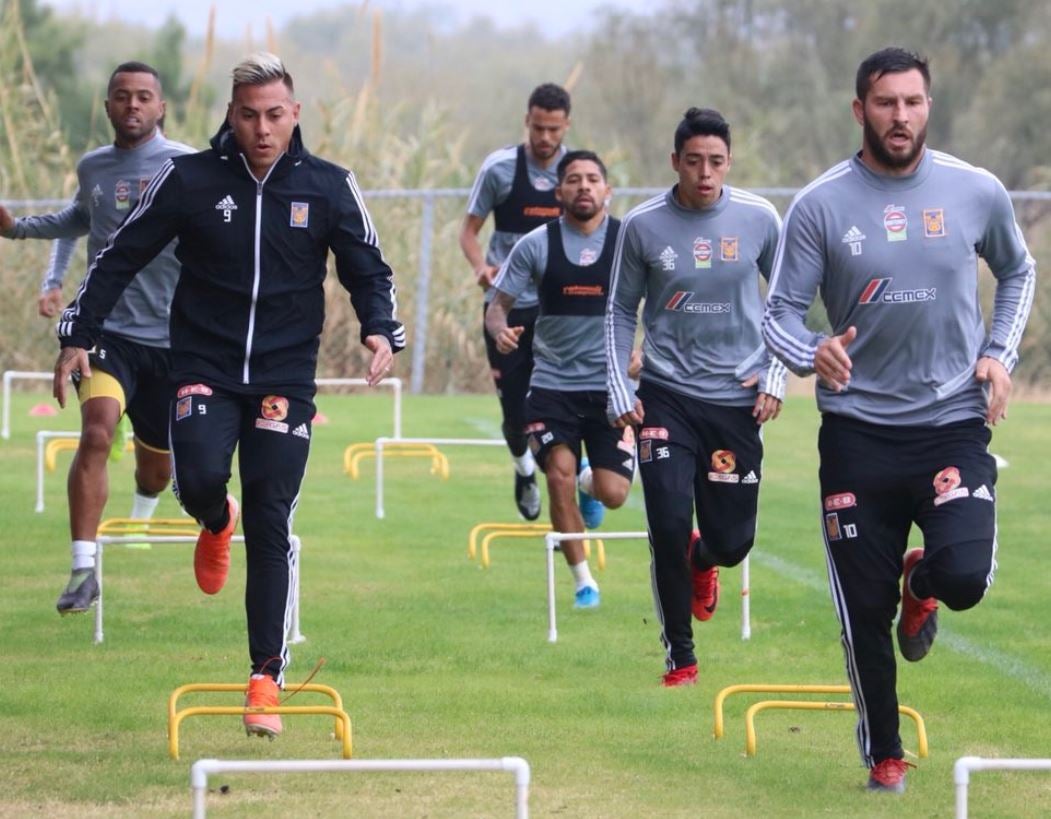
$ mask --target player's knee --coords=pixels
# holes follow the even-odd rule
[[[618,509],[625,503],[630,491],[631,482],[616,473],[612,474],[595,471],[595,496],[609,509]]]
[[[692,509],[688,507],[685,512],[679,512],[668,510],[656,515],[649,515],[648,527],[655,544],[682,544],[682,553],[685,557],[686,550],[693,524],[692,517]]]
[[[176,494],[181,504],[188,514],[199,520],[208,519],[211,511],[219,503],[224,502],[226,495],[226,477],[220,472],[209,472],[198,470],[179,470],[177,476]]]
[[[548,456],[546,460],[544,470],[550,494],[571,497],[575,491],[577,478],[575,468],[575,461],[570,458],[568,462],[563,459]]]
[[[989,572],[949,570],[934,570],[930,577],[932,587],[936,590],[936,597],[952,610],[960,611],[968,609],[978,604],[984,596],[990,584]]]
[[[502,426],[502,432],[510,450],[516,457],[520,457],[526,453],[528,442],[527,437],[523,431],[525,424],[524,420],[520,418],[508,418],[503,421]]]
[[[108,455],[114,439],[114,429],[106,423],[90,422],[83,425],[79,445],[80,453]]]
[[[164,491],[170,479],[170,466],[158,464],[149,466],[139,467],[136,471],[135,479],[137,487],[141,494],[148,495],[156,495]]]
[[[724,567],[732,567],[741,563],[748,554],[754,544],[755,529],[754,525],[745,525],[730,528],[726,531],[704,530],[703,535],[705,550],[711,559],[715,561],[717,565]]]

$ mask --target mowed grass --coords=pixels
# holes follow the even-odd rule
[[[647,545],[640,541],[608,541],[600,610],[574,612],[571,580],[558,558],[559,641],[547,643],[544,553],[540,540],[497,541],[489,571],[466,560],[467,532],[480,521],[515,521],[510,465],[501,449],[446,447],[452,476],[443,482],[418,458],[387,462],[386,519],[375,519],[372,461],[355,482],[341,472],[345,446],[391,433],[391,399],[386,392],[340,396],[322,393],[317,402],[331,422],[317,427],[295,527],[302,539],[302,645],[294,646],[289,682],[300,681],[324,657],[317,680],[340,690],[352,719],[356,758],[524,756],[532,766],[531,808],[533,816],[942,817],[952,815],[952,764],[959,755],[1051,757],[1051,577],[1047,564],[1051,405],[1017,403],[994,437],[994,450],[1011,461],[998,482],[1000,547],[997,581],[981,607],[966,613],[941,612],[942,634],[926,661],[899,665],[899,697],[926,717],[931,756],[916,762],[905,797],[867,793],[853,738],[854,716],[846,713],[768,712],[758,717],[758,756],[745,758],[743,712],[756,695],[730,699],[724,740],[712,739],[712,701],[721,687],[741,682],[792,683],[845,682],[838,629],[829,600],[817,512],[816,411],[810,398],[792,399],[768,430],[760,531],[752,560],[752,638],[740,640],[740,571],[724,571],[723,601],[715,619],[696,628],[702,678],[692,689],[664,690],[658,684],[663,665],[650,593]],[[77,413],[30,419],[28,409],[45,395],[16,394],[12,439],[0,444],[3,662],[0,666],[0,816],[180,817],[190,813],[189,766],[196,759],[336,758],[327,717],[285,717],[285,734],[274,743],[244,737],[237,717],[195,717],[183,722],[180,762],[167,756],[166,701],[174,687],[192,681],[242,682],[248,671],[243,605],[244,561],[238,548],[227,589],[211,598],[195,589],[189,545],[106,551],[106,643],[93,646],[91,616],[59,618],[52,607],[69,570],[63,457],[46,482],[46,512],[34,514],[35,429],[77,429]],[[355,774],[213,776],[208,814],[215,817],[306,816],[504,817],[513,815],[512,777],[498,773]],[[493,396],[405,397],[405,436],[496,437],[499,422]],[[973,817],[1051,815],[1051,778],[1045,773],[980,773],[970,785]],[[132,484],[132,457],[112,466],[110,516],[127,514]],[[606,531],[645,528],[639,486],[625,508],[607,515]],[[917,749],[912,722],[902,720],[906,748]],[[158,514],[176,516],[177,504],[168,494]],[[301,693],[291,704],[319,701]]]

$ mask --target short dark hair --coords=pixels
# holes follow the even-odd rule
[[[563,181],[569,165],[576,161],[591,161],[597,165],[601,173],[603,180],[607,180],[607,170],[603,162],[595,152],[588,150],[571,150],[566,153],[559,162],[557,166],[557,180],[560,185]]]
[[[929,61],[915,53],[900,47],[887,47],[868,56],[860,65],[857,72],[855,88],[857,99],[863,102],[874,81],[889,73],[901,73],[917,69],[923,77],[926,90],[930,89]]]
[[[730,126],[721,113],[714,109],[690,107],[684,114],[683,118],[676,129],[674,137],[674,148],[677,155],[681,154],[684,145],[691,138],[697,136],[715,136],[721,138],[725,143],[729,152],[731,144]]]
[[[124,73],[143,73],[151,75],[157,80],[158,89],[163,93],[161,80],[158,71],[151,66],[145,63],[137,61],[129,61],[120,64],[115,68],[110,76],[107,88],[107,96],[113,89],[117,75]]]
[[[528,99],[527,110],[537,107],[547,111],[564,110],[567,116],[571,113],[571,102],[569,93],[562,87],[553,83],[544,83],[535,88]]]

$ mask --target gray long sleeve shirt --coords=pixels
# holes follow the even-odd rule
[[[760,391],[781,399],[784,393],[786,369],[769,355],[759,333],[763,307],[758,278],[770,276],[781,220],[770,201],[724,184],[720,199],[707,209],[684,208],[676,199],[675,188],[632,209],[623,220],[614,258],[606,320],[605,339],[610,416],[616,418],[633,409],[634,391],[626,372],[636,329],[638,306],[643,297],[644,360],[641,378],[690,397],[727,406],[751,406]],[[758,385],[747,389],[740,385],[752,375],[758,375]]]
[[[136,148],[126,149],[110,145],[101,147],[85,154],[77,165],[78,189],[71,204],[56,213],[18,218],[10,239],[58,239],[44,281],[45,290],[61,286],[76,237],[88,235],[88,260],[92,261],[137,202],[142,191],[165,160],[174,156],[195,152],[194,148],[169,140],[159,133],[154,138]],[[147,346],[169,347],[169,310],[179,270],[172,243],[144,268],[124,292],[103,325],[105,330]]]
[[[855,325],[858,335],[847,351],[852,361],[851,380],[839,394],[818,383],[817,399],[820,410],[887,425],[936,426],[985,416],[985,399],[974,369],[979,356],[993,357],[1011,371],[1017,361],[1019,341],[1027,321],[1035,290],[1035,265],[1017,225],[1009,196],[997,178],[948,154],[926,149],[915,172],[904,177],[875,174],[856,156],[831,168],[799,193],[788,210],[775,264],[762,332],[769,346],[795,373],[812,373],[817,347],[826,336],[805,327],[804,316],[819,289],[835,335]],[[997,281],[991,328],[986,331],[978,297],[978,256],[986,261]]]

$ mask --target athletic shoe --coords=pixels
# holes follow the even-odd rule
[[[203,527],[197,541],[194,557],[194,569],[198,586],[205,594],[216,594],[224,587],[228,575],[230,563],[230,543],[239,518],[239,506],[237,500],[231,495],[227,495],[227,501],[229,520],[225,528],[216,534]]]
[[[923,549],[913,549],[906,553],[904,560],[902,598],[901,612],[896,630],[898,643],[902,654],[906,660],[914,662],[923,659],[929,651],[934,641],[937,631],[937,600],[932,597],[922,599],[914,597],[909,588],[909,579],[917,563],[923,556]]]
[[[61,594],[56,604],[57,611],[62,615],[86,612],[97,600],[100,593],[99,587],[93,568],[74,570],[65,589]]]
[[[575,592],[575,597],[574,608],[579,609],[597,608],[600,604],[600,593],[598,589],[592,586],[585,586]]]
[[[694,563],[694,551],[700,539],[700,534],[698,530],[693,530],[687,552],[691,575],[692,589],[691,608],[693,616],[700,621],[707,621],[712,617],[718,604],[720,587],[718,578],[719,574],[718,565],[705,570],[698,569]]]
[[[600,526],[604,518],[605,507],[599,500],[584,491],[579,485],[579,477],[585,470],[590,468],[588,458],[581,458],[578,474],[578,503],[584,524],[587,529],[595,529]]]
[[[515,472],[515,502],[520,514],[525,520],[534,521],[538,519],[541,511],[541,497],[539,488],[537,484],[535,472],[527,476],[523,476]]]
[[[902,759],[894,758],[887,758],[875,764],[870,770],[870,775],[866,786],[868,790],[898,793],[904,793],[906,786],[906,773],[907,767],[916,767]]]
[[[272,739],[279,735],[282,731],[282,722],[279,714],[251,713],[250,708],[275,707],[279,705],[279,689],[275,681],[269,675],[261,674],[252,674],[249,682],[245,702],[246,713],[243,718],[246,734],[251,735],[265,736]]]
[[[662,678],[662,687],[676,687],[696,684],[698,675],[698,665],[696,663],[685,666],[666,672]]]

